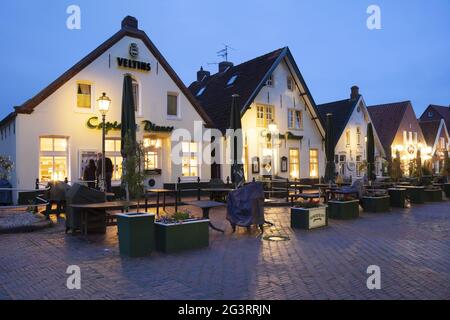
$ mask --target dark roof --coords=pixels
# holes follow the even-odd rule
[[[348,99],[322,104],[317,106],[322,123],[326,124],[326,116],[329,112],[333,114],[332,120],[333,126],[333,135],[335,138],[334,145],[335,147],[344,130],[351,116],[356,105],[360,98],[356,99]]]
[[[441,123],[441,120],[436,120],[432,121],[420,121],[419,124],[421,128],[426,142],[428,146],[434,146],[437,134],[438,134],[439,127]]]
[[[3,118],[0,122],[0,128],[8,124],[14,119],[15,119],[16,115],[16,113],[14,112],[9,113],[5,118]]]
[[[298,68],[288,47],[284,47],[238,65],[234,66],[223,72],[206,77],[200,81],[193,82],[188,88],[199,101],[214,123],[215,127],[223,131],[229,127],[230,123],[230,112],[232,97],[233,94],[239,94],[239,104],[242,114],[249,108],[255,98],[273,71],[284,58],[288,58],[293,67],[295,73],[298,77],[305,92],[303,94],[307,96],[313,108],[313,117],[318,115],[315,103]],[[227,85],[228,81],[235,75],[237,75],[235,82],[231,85]],[[319,119],[315,119],[318,127],[322,128]],[[202,88],[205,88],[201,95],[196,96]]]
[[[447,127],[448,126],[450,125],[450,106],[445,106],[435,105],[431,104],[427,109],[431,108],[431,109],[435,110],[435,112],[439,113],[439,115],[443,118],[446,123]]]
[[[391,145],[399,128],[405,112],[408,107],[412,105],[410,101],[402,101],[404,102],[389,103],[380,105],[368,106],[368,110],[374,126],[377,132],[381,142],[386,152],[391,149]]]
[[[171,78],[177,85],[203,119],[208,127],[212,126],[212,122],[208,115],[184,84],[160,52],[146,34],[145,32],[137,28],[137,21],[134,17],[127,16],[122,22],[122,29],[115,34],[90,53],[40,92],[20,106],[15,107],[15,114],[20,113],[31,114],[35,107],[91,63],[124,37],[128,36],[142,40],[147,47],[166,71]]]

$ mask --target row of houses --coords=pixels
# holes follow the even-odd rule
[[[145,145],[145,168],[149,176],[149,185],[157,186],[182,180],[203,179],[226,179],[230,174],[230,164],[215,160],[215,149],[211,154],[211,161],[205,161],[204,148],[208,141],[196,138],[195,130],[199,123],[202,133],[214,128],[224,133],[229,126],[232,95],[239,95],[243,134],[243,147],[242,160],[247,181],[264,176],[317,180],[324,175],[325,166],[324,137],[324,118],[327,113],[333,113],[336,149],[335,161],[340,175],[355,178],[363,175],[366,156],[365,143],[367,124],[373,122],[375,129],[377,175],[382,175],[385,170],[385,161],[389,161],[399,150],[405,162],[421,148],[425,157],[432,159],[436,173],[441,166],[441,152],[449,147],[448,125],[450,108],[430,106],[418,121],[409,101],[368,107],[357,86],[353,87],[348,99],[317,105],[288,47],[282,48],[238,65],[226,61],[219,63],[217,72],[213,73],[200,68],[195,81],[187,87],[144,31],[140,30],[136,19],[128,16],[122,22],[121,29],[35,96],[18,107],[0,122],[0,154],[9,156],[15,164],[11,179],[13,186],[19,189],[34,188],[36,179],[43,181],[57,179],[79,180],[87,163],[101,150],[100,116],[95,101],[104,91],[113,102],[107,115],[106,156],[112,159],[114,166],[113,178],[118,184],[121,176],[120,127],[123,74],[132,74],[138,139]],[[191,137],[182,141],[181,161],[177,162],[172,159],[176,142],[172,133],[180,128],[191,133]],[[221,139],[226,150],[227,140],[225,135]]]

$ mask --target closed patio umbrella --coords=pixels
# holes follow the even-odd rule
[[[375,152],[374,139],[373,128],[372,123],[369,123],[367,129],[367,143],[366,147],[367,157],[367,176],[369,180],[370,181],[371,181],[375,180],[376,176],[374,172],[375,166]]]
[[[125,149],[125,138],[128,132],[130,135],[131,143],[136,144],[136,131],[135,108],[135,104],[133,92],[132,82],[132,78],[130,74],[126,74],[124,78],[123,85],[122,101],[121,118],[121,153],[124,160],[127,156]]]
[[[325,182],[334,182],[335,176],[335,166],[334,157],[335,159],[334,140],[332,122],[332,114],[328,113],[326,116],[326,126],[325,143],[326,163],[325,178]]]
[[[135,108],[135,104],[133,92],[132,82],[132,78],[130,74],[126,74],[124,78],[123,85],[122,101],[121,118],[121,152],[123,159],[123,171],[125,171],[126,165],[125,167],[126,158],[134,154],[127,154],[126,142],[129,141],[135,148],[136,144],[136,131]],[[126,192],[126,197],[128,201],[130,197],[129,189],[127,184],[125,184]],[[129,147],[127,152],[131,153]],[[132,170],[132,168],[128,168],[128,170]],[[132,147],[131,150],[135,150]]]
[[[230,128],[236,132],[238,130],[238,134],[234,134],[230,142],[230,146],[233,153],[233,163],[231,169],[231,173],[232,181],[235,185],[238,189],[245,181],[244,176],[244,172],[242,163],[240,163],[239,158],[242,154],[242,150],[238,150],[239,147],[243,145],[241,128],[242,130],[241,118],[241,114],[238,102],[239,95],[234,94],[232,97],[231,115],[230,124]]]

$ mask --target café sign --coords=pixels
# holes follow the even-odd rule
[[[146,120],[145,119],[142,123],[143,130],[146,132],[162,132],[169,133],[173,131],[175,127],[169,126],[160,126],[155,124],[150,121]],[[102,124],[99,120],[97,116],[89,118],[86,124],[89,129],[102,129]],[[112,122],[106,122],[105,125],[106,132],[111,131],[109,130],[117,131],[121,130],[121,124],[116,121]]]

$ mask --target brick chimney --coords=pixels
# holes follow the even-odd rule
[[[122,28],[138,29],[138,20],[134,17],[130,16],[126,16],[122,21],[121,26],[122,24]]]
[[[209,77],[210,76],[210,72],[209,71],[205,71],[202,66],[199,71],[197,73],[197,81],[200,82],[206,77]]]
[[[354,100],[359,98],[360,94],[359,96],[359,87],[355,85],[351,87],[351,94],[350,99]]]
[[[221,73],[228,69],[229,68],[234,66],[235,65],[231,62],[227,61],[224,61],[219,63],[219,73]]]

